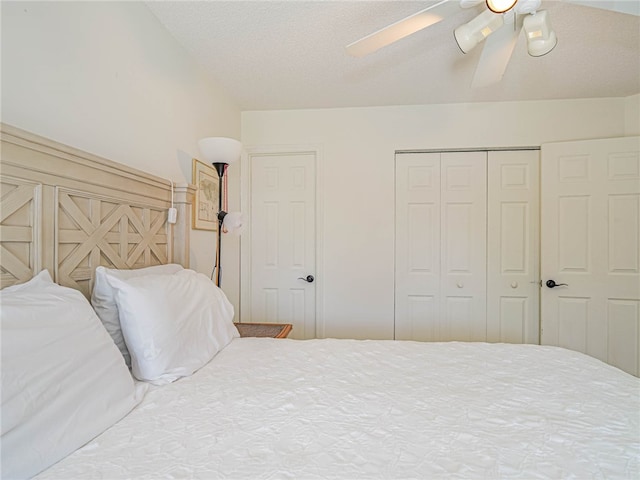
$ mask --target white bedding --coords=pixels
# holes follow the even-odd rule
[[[199,478],[263,479],[364,478],[553,478],[638,478],[640,474],[640,380],[592,358],[560,348],[523,345],[336,340],[302,341],[243,337],[232,342],[197,374],[149,391],[141,404],[128,416],[81,449],[39,475],[39,479]]]

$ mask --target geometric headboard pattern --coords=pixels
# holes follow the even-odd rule
[[[16,179],[2,175],[0,203],[0,221],[2,242],[0,248],[0,255],[2,266],[2,287],[17,281],[23,281],[30,278],[38,262],[38,254],[36,250],[40,234],[37,223],[41,213],[41,207],[42,185]]]
[[[57,283],[78,289],[88,296],[92,289],[95,268],[100,265],[127,269],[174,262],[188,267],[191,205],[194,189],[192,185],[180,184],[175,187],[175,205],[178,210],[178,222],[174,225],[167,223],[167,211],[171,204],[171,184],[166,180],[49,140],[7,125],[1,124],[2,138],[0,168],[0,279],[2,287],[25,281],[46,267]]]

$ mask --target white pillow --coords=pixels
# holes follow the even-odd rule
[[[46,269],[26,284],[6,288],[0,292],[0,325],[2,338],[1,449],[1,477],[14,479],[31,477],[79,448],[126,415],[142,398],[147,385],[135,382],[118,351],[88,302],[80,292],[54,284]]]
[[[235,337],[240,336],[232,321],[234,313],[233,307],[222,291],[205,275],[186,269],[171,275],[156,275],[137,277],[125,281],[107,272],[107,280],[117,292],[116,296],[123,335],[132,358],[132,372],[136,378],[156,384],[170,383],[181,377],[190,375],[209,361]]]
[[[107,273],[117,278],[125,280],[139,276],[159,274],[172,274],[184,269],[180,264],[167,264],[131,270],[126,270],[110,269],[100,266],[96,268],[95,277],[95,282],[91,298],[91,302],[95,311],[117,346],[125,360],[127,366],[131,366],[130,354],[124,341],[121,329],[118,311],[115,298],[115,291],[106,279]]]

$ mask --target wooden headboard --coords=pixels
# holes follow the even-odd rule
[[[0,270],[2,287],[26,281],[43,269],[47,268],[57,283],[78,289],[88,296],[93,286],[93,275],[97,265],[125,269],[168,263],[179,263],[188,268],[189,256],[189,234],[191,222],[191,203],[195,189],[193,185],[179,184],[174,189],[174,202],[178,212],[178,221],[174,225],[167,223],[167,213],[171,203],[171,186],[170,181],[38,136],[4,124],[0,124],[1,144],[0,175]]]

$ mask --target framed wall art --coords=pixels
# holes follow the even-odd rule
[[[217,215],[219,211],[219,178],[216,171],[213,167],[193,158],[192,177],[192,183],[197,187],[193,207],[193,228],[203,230],[216,231],[218,227],[218,222]]]

